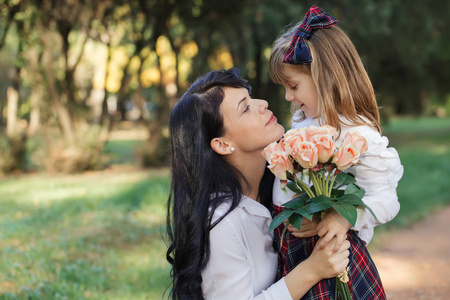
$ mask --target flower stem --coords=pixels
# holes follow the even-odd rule
[[[289,224],[289,220],[287,220],[285,224],[285,226],[283,230],[281,235],[280,250],[281,251],[283,244],[284,238],[287,228]]]
[[[343,300],[352,300],[351,293],[350,295],[349,287],[347,283],[343,283],[339,278],[340,277],[336,277],[336,289],[340,296],[340,299]],[[337,295],[335,295],[335,299],[339,298],[337,296]]]
[[[328,194],[331,195],[332,187],[333,189],[334,182],[336,178],[336,175],[333,175],[331,180],[330,185],[328,190]]]
[[[329,172],[328,173],[325,183],[326,182],[325,188],[327,192],[327,195],[326,196],[330,197],[331,195],[331,190],[333,186],[334,182],[334,179],[333,182],[330,182],[330,177],[333,176],[331,171]]]
[[[320,185],[315,172],[309,170],[309,175],[313,182],[313,184],[316,189],[316,194],[319,195],[323,195],[322,188],[322,186]]]
[[[315,196],[314,194],[308,185],[303,182],[303,181],[296,178],[295,179],[296,181],[308,195],[310,198],[314,198]]]

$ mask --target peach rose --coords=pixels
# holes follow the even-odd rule
[[[334,140],[332,136],[328,134],[317,134],[313,136],[312,137],[312,141],[316,146],[318,150],[318,161],[321,163],[325,163],[329,161],[333,156],[335,152],[336,149]]]
[[[300,128],[302,129],[292,129],[287,131],[284,136],[284,143],[287,154],[288,153],[292,155],[293,149],[297,143],[305,141],[307,141],[306,137],[306,133],[304,128]]]
[[[319,127],[315,126],[311,126],[307,128],[306,129],[306,137],[308,141],[312,141],[312,138],[316,135],[321,135],[326,134],[332,136],[334,140],[335,139],[337,138],[337,132],[335,128],[329,125],[324,125]]]
[[[354,165],[359,162],[360,155],[360,151],[359,150],[356,146],[352,144],[349,144],[344,147],[339,148],[338,150],[333,157],[332,161],[336,166],[337,170],[343,171]]]
[[[286,172],[292,173],[294,172],[294,168],[292,163],[287,152],[285,152],[283,145],[280,143],[274,142],[269,145],[263,150],[262,154],[264,158],[268,161],[269,165],[268,167],[275,176],[281,180],[287,180]]]
[[[313,126],[313,125],[306,128],[305,129],[306,135],[305,135],[307,140],[310,141],[313,137],[314,136],[318,134],[324,134],[325,132],[325,130],[321,127]]]
[[[360,153],[361,154],[367,151],[368,149],[368,143],[366,139],[360,134],[357,132],[347,132],[345,136],[345,138],[342,144],[342,148],[350,144],[352,144],[357,148]]]
[[[269,160],[271,153],[272,153],[279,150],[284,150],[283,146],[278,143],[279,142],[274,142],[265,147],[261,154],[267,160],[265,161],[269,161]]]
[[[329,125],[325,125],[321,127],[325,130],[326,133],[330,135],[335,139],[337,138],[338,134],[338,133],[335,127],[333,127]]]
[[[311,142],[305,141],[301,142],[299,142],[294,145],[292,154],[291,154],[293,157],[303,168],[308,169],[312,168],[317,165],[318,161],[318,150],[315,144]]]

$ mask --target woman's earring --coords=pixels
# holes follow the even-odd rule
[[[231,147],[230,150],[232,153],[235,152],[235,148],[233,147]]]

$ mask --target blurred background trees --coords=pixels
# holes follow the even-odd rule
[[[39,170],[70,172],[101,168],[105,165],[102,154],[112,130],[124,121],[132,122],[146,129],[147,143],[142,158],[143,164],[149,166],[164,164],[167,155],[168,117],[172,107],[194,79],[210,70],[237,66],[253,86],[253,96],[269,100],[272,111],[286,124],[290,122],[283,90],[269,81],[267,64],[271,44],[285,27],[300,20],[313,1],[230,0],[226,1],[182,0],[64,0],[0,0],[0,168],[3,172],[26,171],[31,165]],[[319,3],[320,7],[337,18],[341,27],[349,34],[364,61],[375,88],[385,121],[392,115],[431,115],[446,116],[450,111],[449,89],[450,73],[450,34],[447,28],[450,5],[448,1],[421,0],[406,4],[399,0],[372,0],[356,1],[344,0],[337,3]]]

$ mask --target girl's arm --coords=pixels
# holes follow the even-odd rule
[[[358,217],[355,226],[351,229],[359,231],[359,236],[368,244],[373,236],[373,230],[375,226],[389,222],[396,216],[400,208],[396,190],[398,183],[403,174],[403,169],[397,151],[393,148],[388,148],[388,139],[366,126],[361,127],[356,127],[357,131],[367,139],[369,147],[367,152],[364,153],[361,158],[361,163],[350,168],[348,172],[355,176],[356,184],[365,189],[366,193],[362,200],[370,207],[375,214],[376,218],[366,209],[358,209]]]

